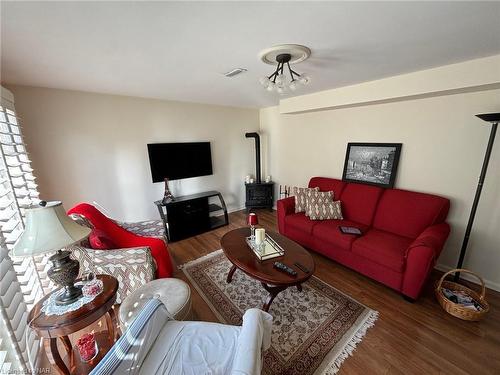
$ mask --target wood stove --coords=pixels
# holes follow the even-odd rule
[[[269,208],[272,212],[273,202],[273,189],[274,183],[270,182],[271,183],[260,183],[246,184],[246,202],[245,202],[247,213],[253,208]]]
[[[246,190],[246,200],[245,205],[248,213],[253,208],[269,208],[272,212],[273,202],[273,198],[274,182],[265,183],[261,181],[260,149],[260,137],[258,133],[254,132],[252,133],[247,133],[244,135],[248,138],[255,138],[256,164],[256,176],[255,183],[251,183],[245,184]]]

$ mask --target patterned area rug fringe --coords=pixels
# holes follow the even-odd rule
[[[209,259],[213,257],[218,255],[224,251],[221,249],[217,250],[216,250],[203,256],[194,260],[190,261],[178,266],[178,270],[182,270],[187,267],[198,264],[199,263]]]
[[[353,355],[353,353],[356,349],[357,345],[361,342],[369,328],[373,327],[379,315],[378,311],[371,311],[367,317],[362,325],[353,336],[337,357],[325,370],[323,374],[326,375],[331,375],[335,374],[339,371],[342,364],[348,357]]]

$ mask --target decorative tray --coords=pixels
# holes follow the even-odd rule
[[[248,245],[255,255],[257,257],[261,260],[265,260],[281,256],[285,253],[283,248],[271,237],[266,233],[264,243],[259,246],[256,245],[254,240],[252,240],[250,236],[245,238]]]

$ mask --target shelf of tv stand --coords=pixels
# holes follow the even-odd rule
[[[216,191],[208,191],[189,195],[176,197],[170,202],[164,203],[160,200],[154,202],[157,207],[164,225],[166,236],[169,242],[175,241],[193,236],[229,224],[227,209],[223,198],[220,192]],[[219,204],[209,202],[209,198],[219,198]],[[220,212],[220,215],[212,215],[216,212]]]
[[[211,218],[210,216],[210,221],[211,229],[214,229],[227,225],[227,224],[223,216],[212,216]]]
[[[221,211],[225,210],[220,205],[212,203],[210,203],[209,206],[209,212],[214,212]]]

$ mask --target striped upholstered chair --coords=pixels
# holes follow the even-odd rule
[[[173,320],[160,299],[153,298],[147,302],[135,319],[121,337],[93,370],[90,375],[155,375],[204,374],[223,375],[227,374],[242,375],[257,375],[261,373],[263,352],[269,348],[273,316],[258,309],[249,309],[244,313],[242,327],[214,323],[177,321]]]

